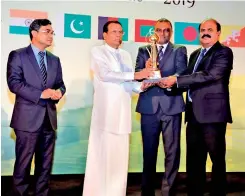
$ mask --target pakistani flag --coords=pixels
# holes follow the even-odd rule
[[[87,15],[69,14],[66,13],[64,16],[64,37],[75,38],[91,39],[91,16]]]

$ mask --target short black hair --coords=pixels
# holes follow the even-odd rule
[[[46,19],[36,19],[30,24],[29,29],[29,34],[31,41],[33,37],[31,32],[34,30],[34,31],[38,31],[41,27],[41,26],[45,26],[50,25],[52,24],[50,20]]]
[[[221,32],[221,27],[220,23],[216,20],[212,18],[209,18],[205,20],[200,23],[198,29],[199,29],[199,33],[200,31],[201,26],[204,22],[209,21],[213,21],[216,25],[218,33],[220,30]]]
[[[122,28],[122,24],[118,21],[114,20],[113,21],[109,21],[104,24],[103,29],[103,33],[107,33],[108,31],[108,26],[113,23],[115,24],[119,24]]]
[[[165,18],[160,18],[162,19],[158,19],[156,22],[156,25],[158,23],[165,22],[170,24],[172,30],[172,23],[170,22],[171,21]]]

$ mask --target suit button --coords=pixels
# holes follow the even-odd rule
[[[160,92],[160,90],[157,91]]]

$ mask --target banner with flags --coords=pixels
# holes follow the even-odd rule
[[[174,43],[176,44],[193,45],[199,45],[199,32],[198,28],[200,23],[196,23],[182,22],[175,22],[174,25]]]
[[[48,13],[46,12],[38,11],[22,10],[14,9],[10,9],[10,20],[9,33],[12,34],[17,34],[28,35],[29,33],[29,27],[33,20],[36,19],[47,19],[48,17]]]
[[[98,19],[98,39],[103,39],[103,27],[106,22],[115,20],[120,22],[122,25],[122,26],[124,33],[123,37],[123,41],[128,41],[128,18],[123,18],[109,17],[99,16]]]
[[[135,42],[146,42],[147,38],[146,40],[147,33],[148,35],[150,31],[154,29],[154,26],[156,22],[155,20],[148,20],[140,19],[136,19],[135,22]]]

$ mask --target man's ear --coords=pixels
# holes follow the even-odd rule
[[[36,37],[37,35],[37,31],[33,30],[32,29],[31,33],[33,37]]]
[[[107,34],[108,33],[104,32],[103,35],[104,40],[106,40]]]
[[[221,32],[222,31],[218,31],[218,38],[220,36]]]

